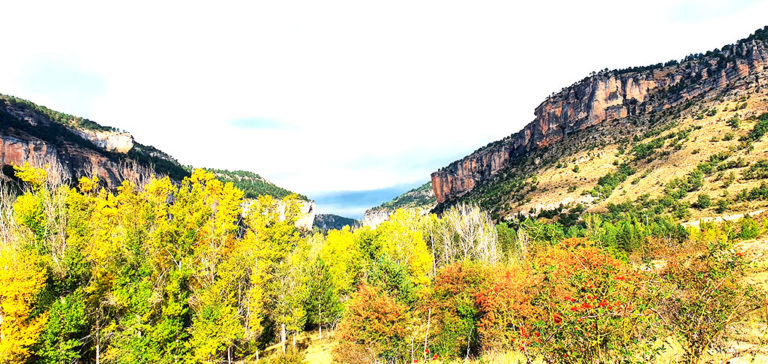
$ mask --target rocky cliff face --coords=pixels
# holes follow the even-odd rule
[[[128,153],[134,146],[134,140],[132,135],[124,132],[108,131],[103,131],[81,130],[72,128],[71,130],[76,134],[90,141],[98,147],[106,151],[124,154]]]
[[[364,214],[363,226],[374,228],[383,222],[387,220],[394,210],[383,208],[371,208],[373,209],[366,210]]]
[[[433,173],[431,177],[435,196],[438,203],[456,199],[488,180],[531,151],[548,147],[570,134],[609,120],[621,119],[631,115],[645,114],[671,107],[706,93],[723,89],[736,80],[742,79],[768,68],[768,26],[751,37],[717,51],[704,55],[690,56],[682,62],[670,62],[653,66],[619,71],[604,71],[590,76],[550,97],[535,109],[535,119],[517,133],[480,149],[472,154]]]
[[[109,187],[117,187],[124,180],[139,182],[153,174],[165,174],[153,166],[153,157],[141,154],[128,155],[134,145],[133,138],[130,134],[111,131],[87,130],[79,129],[53,121],[46,115],[24,104],[15,103],[6,98],[0,98],[0,167],[25,164],[25,162],[51,170],[50,177],[58,182],[71,182],[82,176],[96,176]],[[175,170],[183,170],[181,166],[175,165]]]

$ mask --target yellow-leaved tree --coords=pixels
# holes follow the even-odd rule
[[[336,290],[336,294],[342,296],[347,295],[354,291],[354,285],[363,263],[363,257],[358,247],[357,239],[359,234],[350,231],[349,227],[345,227],[341,230],[330,230],[320,251],[319,256],[327,265],[333,280],[334,286]]]
[[[29,357],[29,347],[36,342],[47,321],[47,312],[33,317],[33,310],[37,295],[44,286],[46,273],[37,263],[38,258],[34,253],[21,251],[14,248],[9,241],[2,241],[0,247],[0,356],[3,362],[23,362]]]
[[[433,260],[424,238],[423,231],[428,219],[413,209],[399,209],[386,221],[377,227],[378,238],[383,252],[399,263],[407,266],[418,291],[423,291],[429,284],[429,274],[432,269]]]

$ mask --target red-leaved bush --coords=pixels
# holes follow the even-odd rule
[[[582,239],[568,239],[553,247],[543,247],[533,254],[530,262],[510,268],[497,268],[491,287],[477,296],[482,316],[479,329],[484,348],[488,350],[515,350],[523,352],[530,361],[539,357],[549,362],[608,361],[619,359],[641,359],[652,353],[649,342],[639,336],[649,339],[649,324],[655,317],[650,310],[650,300],[643,278],[627,264],[616,259]]]

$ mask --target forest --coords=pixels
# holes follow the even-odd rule
[[[765,287],[749,283],[746,278],[758,259],[738,244],[768,234],[768,220],[746,216],[739,220],[686,226],[642,209],[620,208],[601,215],[568,210],[496,224],[488,213],[473,205],[456,205],[439,216],[401,208],[379,226],[321,232],[299,230],[294,223],[300,217],[298,196],[245,198],[243,191],[200,168],[180,183],[156,177],[141,187],[125,181],[115,192],[102,188],[97,179],[81,178],[76,186],[49,184],[45,170],[26,166],[14,167],[19,186],[3,185],[0,208],[0,357],[4,363],[104,363],[301,362],[304,358],[301,340],[308,333],[333,340],[332,359],[344,363],[395,363],[480,361],[501,356],[507,362],[573,363],[648,362],[676,351],[681,362],[704,361],[707,353],[724,346],[734,325],[768,321]],[[604,189],[610,190],[613,183],[607,179]],[[631,172],[611,177],[623,179]]]

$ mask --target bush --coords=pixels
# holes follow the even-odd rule
[[[747,138],[751,141],[759,141],[768,131],[768,113],[764,113],[759,117],[757,122],[752,131],[751,130]]]
[[[666,254],[667,266],[660,272],[660,276],[668,285],[669,293],[663,295],[659,303],[667,328],[678,337],[685,352],[683,362],[697,363],[704,352],[714,345],[718,346],[728,325],[757,306],[757,301],[751,286],[744,285],[740,280],[746,265],[741,253],[735,253],[729,245],[722,243],[704,245],[700,243],[691,243]]]
[[[697,207],[700,209],[705,209],[711,206],[711,197],[706,194],[699,194],[697,200]]]
[[[465,261],[443,267],[435,277],[430,305],[432,309],[432,321],[434,325],[431,331],[433,336],[429,346],[432,352],[443,357],[462,357],[480,354],[481,345],[477,325],[480,318],[477,297],[478,293],[487,289],[492,270],[489,266]]]
[[[730,207],[730,202],[727,198],[723,198],[719,200],[718,199],[716,206],[716,210],[718,213],[722,213],[728,211]]]
[[[530,266],[503,268],[496,271],[490,287],[477,298],[482,314],[479,331],[486,350],[515,349],[523,352],[529,361],[542,356],[546,362],[604,362],[641,357],[650,352],[646,341],[639,334],[642,327],[644,336],[651,334],[653,317],[648,310],[650,302],[640,276],[632,272],[632,268],[582,239],[568,239],[553,247],[546,247],[536,253]]]
[[[744,179],[768,179],[768,160],[762,159],[755,163],[750,166],[749,169],[745,170],[742,175]]]
[[[750,217],[746,217],[739,220],[740,230],[739,237],[744,240],[747,240],[756,238],[760,235],[761,229],[760,225]]]
[[[353,296],[338,330],[339,340],[339,345],[334,352],[336,359],[342,362],[377,362],[383,359],[387,361],[400,361],[407,356],[407,342],[408,326],[410,319],[407,306],[399,302],[378,288],[363,282]]]
[[[606,174],[598,179],[598,185],[590,192],[594,196],[608,197],[616,187],[636,172],[633,168],[624,163],[620,164],[616,172]]]

